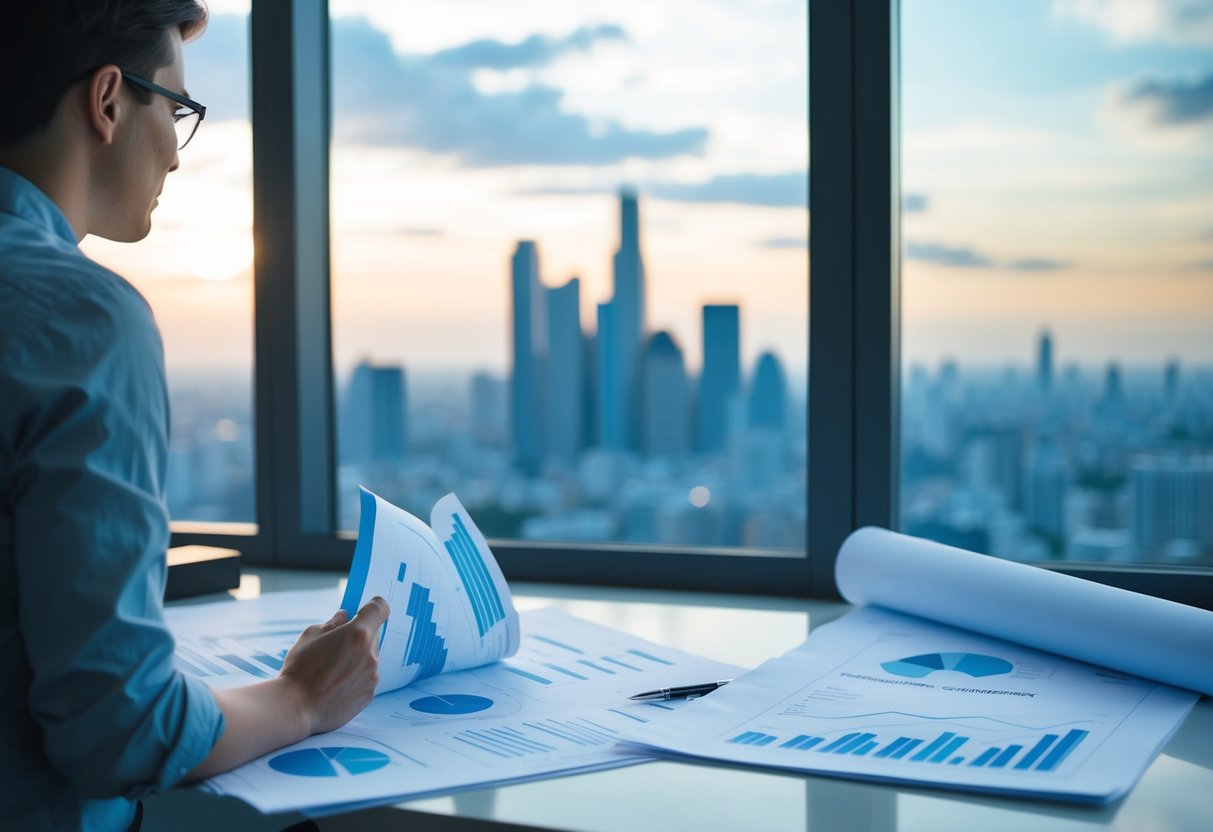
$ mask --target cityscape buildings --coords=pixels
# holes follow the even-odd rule
[[[541,275],[540,241],[520,241],[508,261],[510,372],[426,375],[389,363],[360,362],[340,386],[340,524],[355,528],[359,483],[421,515],[445,492],[457,491],[489,536],[527,539],[803,549],[806,529],[807,413],[802,387],[789,382],[784,360],[765,351],[747,371],[742,362],[743,307],[711,302],[700,307],[702,363],[696,377],[674,332],[646,330],[638,200],[627,192],[620,197],[620,245],[615,255],[612,299],[596,305],[596,332],[581,329],[582,283],[577,277],[549,287]],[[1066,343],[1046,327],[1020,366],[978,367],[947,359],[934,368],[910,366],[903,380],[901,528],[909,533],[1024,561],[1213,563],[1213,369],[1168,360],[1153,369],[1109,360],[1100,367],[1062,362]],[[247,395],[215,386],[175,386],[168,492],[175,518],[252,521],[252,422]]]

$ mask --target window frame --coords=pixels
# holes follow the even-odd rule
[[[809,249],[817,281],[810,283],[807,552],[490,541],[504,574],[511,580],[623,586],[801,597],[838,598],[833,572],[837,550],[849,532],[866,524],[897,528],[900,481],[900,269],[899,0],[809,1],[809,153],[813,169],[808,216],[817,218]],[[200,543],[241,549],[249,565],[344,570],[352,558],[354,535],[336,529],[336,422],[331,335],[329,251],[329,148],[331,132],[329,13],[327,0],[252,0],[250,17],[255,263],[256,525],[174,523],[173,545]],[[1213,569],[1044,562],[1044,568],[1213,609]]]

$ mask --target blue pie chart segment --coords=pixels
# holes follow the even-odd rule
[[[269,760],[270,767],[276,771],[290,775],[314,777],[334,777],[365,774],[385,767],[390,761],[388,756],[376,750],[357,747],[320,747],[297,750],[277,755]]]
[[[1013,671],[1013,665],[1009,662],[997,657],[980,654],[954,652],[956,653],[943,653],[925,654],[882,663],[882,668],[892,674],[912,678],[922,678],[938,670],[953,670],[977,678],[1004,674]]]
[[[485,710],[493,706],[494,700],[482,696],[459,694],[448,694],[440,696],[429,696],[414,700],[409,704],[413,710],[430,715],[462,715],[474,713]]]

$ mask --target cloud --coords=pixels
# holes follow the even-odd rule
[[[492,40],[482,39],[434,53],[433,60],[436,65],[469,69],[490,69],[502,71],[520,68],[533,68],[548,65],[562,55],[572,52],[588,52],[599,41],[613,41],[627,42],[628,38],[624,30],[616,25],[605,24],[597,26],[584,26],[563,38],[553,38],[543,35],[532,35],[514,45]]]
[[[998,268],[1024,272],[1045,272],[1065,270],[1072,267],[1073,263],[1049,258],[1037,257],[1028,257],[1002,262],[969,247],[953,247],[940,244],[907,241],[905,248],[905,258],[913,260],[917,260],[951,268]]]
[[[766,207],[808,207],[808,173],[804,169],[774,174],[740,173],[719,175],[703,182],[691,183],[651,181],[634,187],[642,196],[665,201],[701,203],[727,203]],[[579,196],[617,193],[620,188],[615,185],[564,186],[555,184],[524,191],[521,195],[554,196]]]
[[[1019,271],[1035,272],[1064,270],[1070,268],[1073,264],[1069,262],[1045,258],[1023,258],[1006,263],[1004,267]]]
[[[776,236],[755,242],[757,247],[767,249],[796,249],[803,250],[807,248],[810,240],[806,237],[784,236]]]
[[[955,248],[933,243],[921,243],[908,241],[905,246],[905,255],[908,259],[919,260],[949,267],[985,267],[992,266],[993,262],[987,257],[967,248]]]
[[[1122,43],[1160,42],[1174,44],[1213,44],[1213,0],[1054,0],[1052,11],[1056,18],[1075,20],[1091,25],[1111,36],[1113,40]]]
[[[801,170],[774,174],[757,174],[749,173],[720,175],[701,183],[652,182],[644,189],[653,198],[676,202],[732,203],[756,206],[775,207],[808,207],[808,176],[806,171]]]
[[[709,133],[702,126],[664,132],[628,127],[613,119],[596,120],[563,109],[563,91],[537,82],[520,89],[486,93],[472,82],[475,72],[488,68],[534,68],[546,65],[562,54],[589,49],[602,40],[626,40],[626,34],[617,26],[584,27],[563,38],[531,37],[513,45],[485,39],[431,54],[396,54],[386,33],[361,18],[333,20],[334,97],[337,141],[368,146],[408,147],[438,154],[452,154],[465,166],[544,165],[609,165],[633,158],[658,159],[703,152]]]
[[[904,213],[918,213],[925,212],[929,206],[929,196],[919,193],[908,193],[903,195],[903,200],[902,209]]]
[[[1149,78],[1141,80],[1115,94],[1114,104],[1123,111],[1135,115],[1140,121],[1157,126],[1170,127],[1183,127],[1213,120],[1213,72],[1205,77],[1189,80],[1165,80]]]

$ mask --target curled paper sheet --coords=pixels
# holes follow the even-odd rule
[[[944,623],[1213,696],[1213,612],[869,526],[852,533],[841,547],[836,565],[836,580],[843,598],[856,605],[874,605]]]

